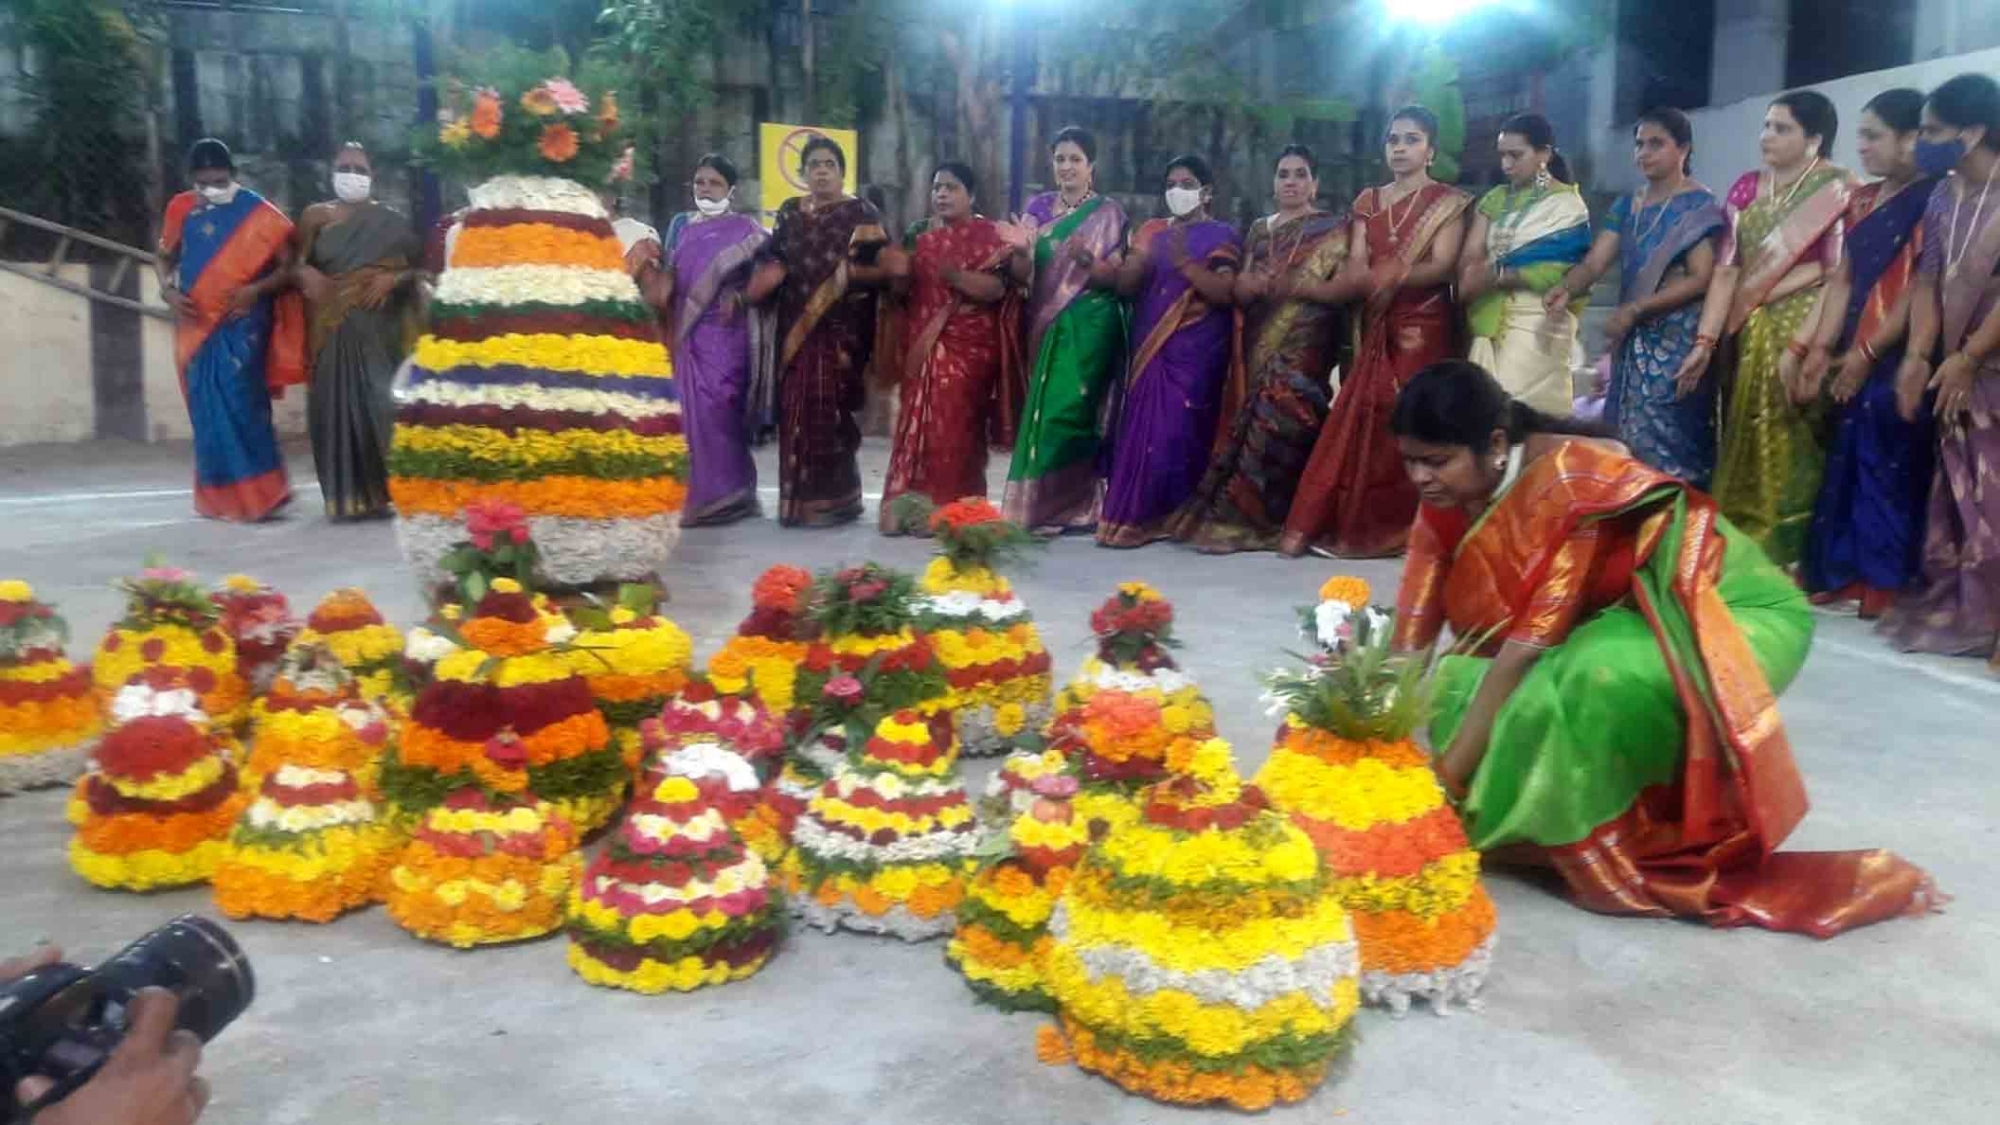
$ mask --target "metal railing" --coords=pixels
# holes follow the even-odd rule
[[[136,262],[144,270],[151,270],[157,260],[155,255],[140,249],[0,205],[0,248],[4,248],[7,236],[16,225],[56,236],[55,244],[46,262],[13,261],[0,254],[0,270],[26,277],[88,298],[161,319],[171,319],[171,311],[164,306],[146,304],[118,293]],[[62,267],[72,263],[67,259],[71,249],[79,243],[117,256],[102,287],[87,282],[81,283],[62,275]]]

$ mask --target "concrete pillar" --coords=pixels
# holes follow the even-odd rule
[[[1784,84],[1789,26],[1787,0],[1732,0],[1717,5],[1710,93],[1710,105],[1724,105],[1781,88]]]

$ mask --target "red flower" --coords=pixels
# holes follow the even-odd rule
[[[503,502],[491,501],[472,504],[466,508],[466,524],[469,537],[478,550],[492,551],[501,540],[515,544],[524,544],[528,539],[525,513],[518,506]]]
[[[858,602],[869,602],[878,597],[888,589],[887,583],[877,580],[870,580],[855,583],[849,586],[848,591],[851,600]]]
[[[852,705],[860,701],[864,693],[864,686],[858,678],[844,674],[830,678],[823,689],[824,696],[845,705]]]
[[[486,757],[500,767],[511,770],[525,769],[528,760],[526,749],[511,727],[485,741],[484,752]]]

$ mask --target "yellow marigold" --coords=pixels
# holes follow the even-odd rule
[[[439,132],[439,142],[445,146],[455,150],[464,148],[473,138],[473,127],[469,121],[462,119],[456,119],[442,126]]]
[[[553,94],[545,85],[539,84],[522,94],[519,105],[524,109],[537,117],[551,117],[559,113],[559,107]]]
[[[1327,579],[1319,589],[1319,600],[1323,602],[1336,601],[1355,607],[1367,605],[1371,596],[1371,587],[1365,579],[1351,576],[1336,575]]]
[[[1138,601],[1161,601],[1163,597],[1158,590],[1146,582],[1134,582],[1121,583],[1118,589],[1120,594]]]
[[[33,599],[33,590],[29,583],[21,580],[0,581],[0,602],[17,603],[26,603]]]
[[[1026,710],[1017,703],[1007,703],[995,709],[993,719],[996,731],[1003,737],[1012,737],[1021,731],[1026,722]]]

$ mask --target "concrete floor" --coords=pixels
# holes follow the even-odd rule
[[[1856,620],[1827,617],[1808,667],[1784,705],[1817,807],[1790,844],[1798,848],[1891,847],[1927,866],[1957,900],[1946,916],[1880,925],[1830,942],[1672,922],[1605,919],[1573,909],[1541,886],[1501,873],[1488,879],[1501,913],[1500,952],[1483,1013],[1442,1018],[1365,1013],[1351,1063],[1304,1106],[1270,1114],[1283,1122],[1937,1122],[1999,1121],[2000,874],[1987,848],[2000,848],[2000,684],[1973,662],[1905,658],[1887,651]],[[1034,1019],[979,1008],[932,945],[802,933],[752,981],[690,996],[648,998],[587,988],[564,967],[558,942],[462,954],[413,941],[376,909],[327,926],[237,925],[260,979],[257,1004],[207,1051],[215,1123],[366,1122],[497,1125],[639,1118],[752,1125],[869,1120],[880,1125],[1221,1121],[1235,1115],[1167,1110],[1071,1069],[1046,1069],[1033,1058]],[[420,616],[388,525],[332,526],[318,517],[308,458],[296,463],[302,503],[289,521],[248,528],[198,522],[189,515],[186,447],[90,446],[0,451],[0,576],[24,576],[65,609],[85,652],[119,607],[109,583],[154,550],[212,580],[239,568],[280,586],[302,611],[333,585],[362,584],[401,625]],[[1214,560],[1164,545],[1125,555],[1066,540],[1018,581],[1066,675],[1086,653],[1086,614],[1120,579],[1150,579],[1182,607],[1183,660],[1210,692],[1246,773],[1263,759],[1269,736],[1252,675],[1294,644],[1291,615],[1335,564],[1260,556]],[[0,952],[54,938],[88,961],[179,912],[210,909],[202,889],[142,897],[95,892],[68,872],[59,794],[0,799]],[[762,523],[688,533],[672,571],[673,614],[707,653],[747,610],[750,578],[777,560],[825,567],[870,557],[914,569],[925,547],[878,539],[869,528],[790,533]],[[1345,566],[1391,597],[1395,563]],[[879,485],[883,450],[870,443],[871,488]]]

